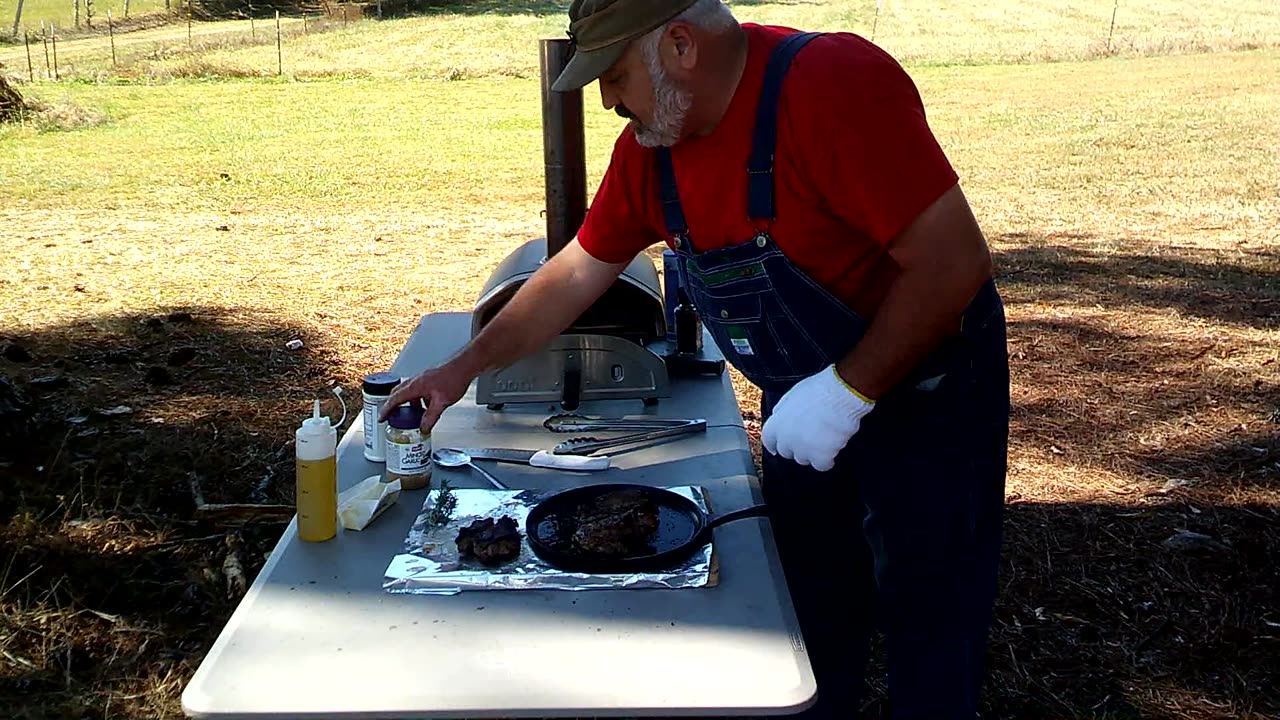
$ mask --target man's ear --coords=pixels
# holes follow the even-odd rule
[[[677,67],[686,71],[692,70],[696,66],[698,49],[692,29],[687,24],[678,22],[673,24],[668,31],[668,38],[673,60]]]

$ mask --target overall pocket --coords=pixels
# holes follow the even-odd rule
[[[737,259],[716,256],[713,251],[702,256],[684,259],[684,275],[681,279],[686,286],[692,286],[707,297],[730,299],[750,294],[772,293],[773,289],[763,258]]]
[[[785,346],[762,310],[762,295],[753,293],[724,297],[711,297],[700,288],[692,288],[691,297],[697,305],[704,325],[729,363],[751,382],[762,387],[792,380],[796,375]]]

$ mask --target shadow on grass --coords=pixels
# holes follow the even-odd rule
[[[1160,484],[1172,481],[1193,484],[1219,501],[1240,490],[1280,491],[1280,370],[1263,358],[1269,349],[1266,342],[1217,337],[1193,344],[1159,331],[1128,332],[1077,319],[1014,319],[1010,321],[1011,365],[1015,386],[1020,385],[1032,399],[1014,402],[1011,423],[1015,440],[1044,450],[1043,462],[1050,467],[1059,462],[1116,470]]]
[[[1135,305],[1155,309],[1169,308],[1196,318],[1263,329],[1280,329],[1280,254],[1263,250],[1211,251],[1184,251],[1164,250],[1149,241],[1133,241],[1141,250],[1102,252],[1074,247],[1069,242],[1091,240],[1089,235],[1053,236],[1025,233],[1001,235],[997,240],[1027,244],[999,251],[998,262],[1001,284],[1016,291],[1021,287],[1034,289],[1038,302],[1078,305],[1100,304],[1105,308]]]
[[[1010,315],[1010,357],[1015,400],[1011,422],[1015,452],[1034,462],[1036,477],[1052,478],[1058,467],[1087,483],[1092,467],[1132,484],[1116,488],[1086,488],[1111,499],[1082,503],[1009,501],[1001,586],[990,653],[991,671],[984,718],[1069,717],[1107,718],[1150,717],[1208,718],[1274,716],[1280,709],[1280,567],[1273,561],[1280,549],[1280,369],[1274,341],[1257,333],[1280,329],[1280,258],[1266,252],[1173,250],[1151,247],[1108,253],[1079,248],[1093,237],[1006,236],[995,261]],[[1188,323],[1205,326],[1202,334],[1185,332]]]
[[[1280,515],[1276,503],[1280,425],[1268,425],[1280,404],[1280,371],[1272,363],[1206,373],[1204,363],[1259,356],[1259,344],[1246,333],[1271,327],[1276,273],[1264,260],[1112,255],[1042,244],[1006,249],[997,260],[1011,313],[1010,337],[1015,388],[1044,391],[1014,408],[1014,442],[1044,450],[1037,472],[1060,460],[1154,480],[1188,479],[1194,483],[1155,494],[1116,494],[1114,503],[1011,501],[983,718],[1241,717],[1280,714],[1280,564]],[[265,316],[235,316],[200,308],[171,308],[153,315],[99,317],[32,335],[1,337],[0,375],[9,377],[25,399],[25,412],[8,416],[0,445],[0,570],[6,652],[19,659],[0,674],[0,703],[14,718],[178,716],[178,695],[239,600],[223,571],[229,554],[238,558],[250,583],[282,529],[274,523],[230,530],[194,520],[193,478],[209,502],[292,503],[291,431],[312,397],[322,396],[336,360],[315,349],[308,335]],[[1191,347],[1156,328],[1116,327],[1069,314],[1097,303],[1106,307],[1171,308],[1220,324],[1225,335]],[[1039,300],[1066,311],[1062,317],[1023,317],[1018,305]],[[1185,529],[1212,540],[1173,548],[1165,542]],[[64,377],[65,387],[37,389],[34,379]],[[1191,423],[1198,432],[1158,436]],[[291,339],[303,339],[304,350],[285,350]]]
[[[178,715],[176,691],[164,683],[190,675],[239,599],[224,568],[233,554],[250,583],[282,529],[277,521],[235,528],[209,526],[194,518],[196,491],[208,502],[291,504],[293,496],[291,430],[314,397],[325,397],[330,359],[312,347],[308,334],[253,313],[233,315],[204,308],[172,308],[147,315],[100,316],[38,333],[0,337],[0,420],[5,441],[0,446],[0,563],[7,650],[20,672],[0,672],[0,706],[16,709],[5,717],[106,717],[133,717]],[[323,409],[336,421],[342,411],[331,394]],[[302,339],[304,348],[289,351],[286,342]]]
[[[1280,711],[1280,637],[1275,610],[1280,599],[1280,567],[1273,560],[1280,551],[1280,513],[1275,506],[1213,506],[1174,493],[1149,506],[1013,502],[1006,510],[1006,543],[990,653],[990,674],[983,718],[1131,718],[1170,717],[1193,718],[1271,716]],[[1166,541],[1184,528],[1217,539],[1223,545],[1193,549],[1167,546]]]
[[[1001,249],[996,256],[997,275],[1010,310],[1010,365],[1016,391],[1012,420],[1014,441],[1030,448],[1048,469],[1061,462],[1122,472],[1157,483],[1193,484],[1216,501],[1235,499],[1237,491],[1280,491],[1280,364],[1274,341],[1257,334],[1280,330],[1280,256],[1260,251],[1174,250],[1157,246],[1112,253],[1071,246],[1095,240],[1088,236],[1056,237],[1054,242],[1041,234],[1015,234],[1000,239],[1029,244]]]

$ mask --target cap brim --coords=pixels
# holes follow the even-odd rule
[[[619,42],[593,51],[575,51],[569,62],[551,87],[554,92],[565,92],[580,89],[597,79],[618,61],[625,52],[628,42]]]

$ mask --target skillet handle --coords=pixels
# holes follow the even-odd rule
[[[709,531],[723,524],[741,519],[765,516],[768,511],[768,506],[764,504],[759,504],[749,507],[732,511],[713,517],[709,518],[704,528],[704,532]]]

